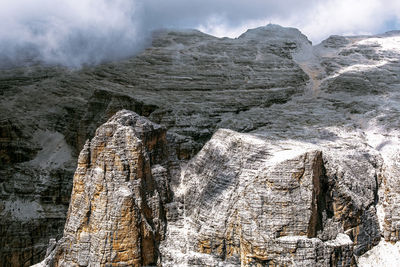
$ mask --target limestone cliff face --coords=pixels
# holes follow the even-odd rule
[[[378,193],[383,173],[382,158],[370,148],[361,146],[353,152],[328,144],[319,145],[290,141],[271,142],[268,138],[222,129],[217,131],[201,151],[182,169],[180,185],[171,196],[166,148],[165,129],[132,112],[126,110],[119,112],[97,130],[94,138],[86,144],[79,157],[69,210],[63,236],[46,259],[40,266],[70,266],[111,265],[214,266],[357,266],[357,258],[378,244],[383,233],[380,229],[377,213]]]
[[[159,257],[158,246],[164,235],[166,224],[163,202],[169,191],[166,181],[156,179],[161,176],[152,174],[152,168],[162,168],[159,164],[165,162],[166,148],[165,128],[151,122],[133,112],[122,110],[96,130],[95,137],[86,143],[78,158],[78,165],[74,178],[72,195],[63,237],[58,246],[51,261],[54,266],[105,266],[109,264],[118,265],[140,266],[157,264]]]
[[[345,151],[327,146],[319,146],[296,143],[271,142],[267,139],[226,130],[219,130],[197,155],[192,159],[184,170],[181,187],[179,191],[183,210],[181,218],[184,222],[181,226],[178,220],[170,220],[167,238],[163,243],[164,261],[168,266],[184,263],[188,265],[206,265],[215,266],[231,264],[245,266],[356,266],[356,257],[379,242],[381,233],[376,212],[376,197],[378,185],[375,179],[379,168],[380,157],[365,158],[362,153],[349,155]],[[186,240],[179,240],[179,234],[187,235]]]

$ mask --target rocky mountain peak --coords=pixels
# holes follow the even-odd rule
[[[72,194],[63,236],[44,263],[53,266],[77,266],[114,264],[135,266],[150,265],[156,265],[159,258],[158,246],[164,235],[166,224],[163,202],[167,200],[169,189],[166,177],[160,176],[159,169],[154,176],[152,168],[160,169],[166,147],[165,129],[130,111],[124,110],[118,112],[104,124],[97,129],[94,138],[86,143],[78,158],[78,166],[74,176]]]
[[[311,41],[307,40],[309,39],[296,28],[285,27],[275,24],[268,24],[268,25],[248,30],[237,38],[244,39],[262,41],[269,42],[273,41],[277,42],[278,41],[287,41],[311,44]]]
[[[27,266],[44,259],[49,238],[61,239],[69,244],[62,253],[66,264],[115,261],[137,265],[155,263],[167,266],[193,264],[213,266],[224,265],[295,265],[295,260],[306,265],[368,265],[375,261],[392,266],[387,259],[400,259],[398,245],[400,228],[399,149],[399,94],[400,62],[399,37],[395,34],[368,36],[333,36],[315,47],[297,30],[271,25],[250,31],[239,38],[218,38],[195,31],[160,31],[149,48],[132,58],[75,71],[40,66],[0,72],[1,98],[0,113],[5,117],[0,119],[0,188],[2,201],[0,205],[0,255],[3,266]],[[110,243],[91,246],[93,240],[110,240],[111,232],[118,251],[114,251]],[[146,250],[128,244],[141,244],[144,239]],[[129,224],[124,216],[131,212]],[[129,243],[118,234],[123,232]],[[125,224],[116,223],[122,217]],[[398,256],[385,257],[390,252]],[[74,170],[77,183],[72,181]],[[112,208],[105,210],[105,202]]]

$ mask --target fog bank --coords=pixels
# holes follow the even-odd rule
[[[288,0],[274,1],[252,0],[243,1],[227,0],[93,0],[16,0],[12,1],[0,0],[0,16],[2,20],[0,27],[0,66],[7,66],[24,64],[28,61],[38,61],[50,64],[59,64],[70,67],[79,67],[86,64],[96,64],[109,60],[116,60],[131,56],[147,46],[151,31],[158,28],[195,28],[210,34],[218,36],[236,37],[247,29],[272,23],[298,28],[311,39],[313,43],[317,43],[333,34],[370,34],[398,28],[400,20],[400,2],[387,0],[310,0],[304,1]]]

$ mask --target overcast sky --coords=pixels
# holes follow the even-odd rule
[[[236,37],[248,29],[272,23],[299,28],[315,45],[332,34],[346,35],[379,33],[400,28],[400,0],[244,0],[240,1],[232,0],[0,0],[0,61],[8,63],[17,63],[31,57],[53,64],[61,64],[74,67],[84,64],[95,64],[105,60],[111,60],[130,56],[144,47],[146,38],[154,28],[195,28],[207,33],[218,36]]]

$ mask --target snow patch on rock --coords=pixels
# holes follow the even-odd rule
[[[378,266],[383,267],[389,267],[400,266],[400,241],[394,244],[382,240],[378,245],[374,247],[363,255],[358,258],[358,266],[363,267],[374,267]]]

